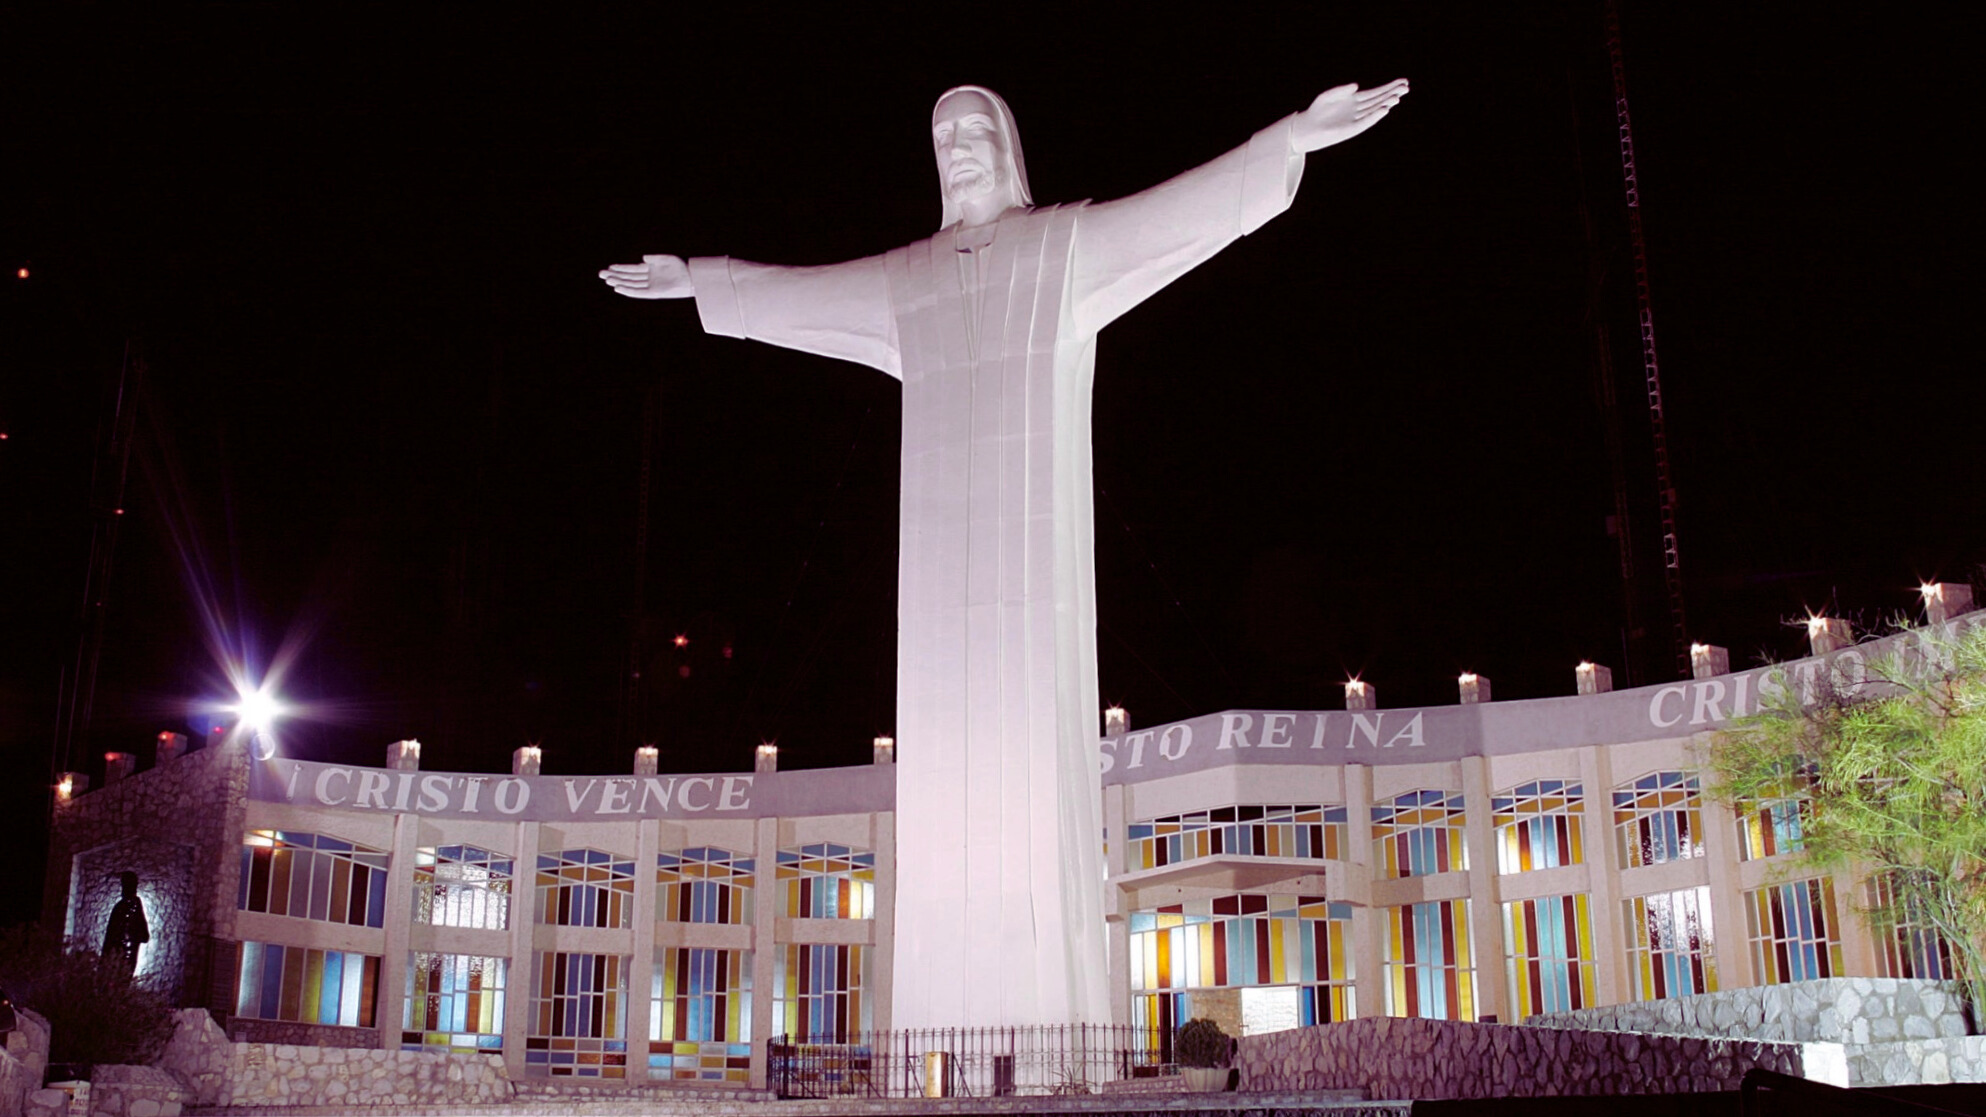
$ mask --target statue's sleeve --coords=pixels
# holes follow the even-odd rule
[[[1087,205],[1077,216],[1072,311],[1078,328],[1093,333],[1225,247],[1287,209],[1297,190],[1305,159],[1290,143],[1292,118],[1287,118],[1254,135],[1244,146],[1129,198]]]
[[[900,357],[883,256],[876,256],[844,263],[813,267],[790,267],[755,263],[724,257],[701,257],[688,260],[700,321],[709,334],[752,339],[791,349],[862,363],[901,379]]]

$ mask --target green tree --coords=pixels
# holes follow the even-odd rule
[[[1760,691],[1772,695],[1763,710],[1715,735],[1708,750],[1716,797],[1742,806],[1800,797],[1801,850],[1795,855],[1817,870],[1868,872],[1888,884],[1864,910],[1878,935],[1892,936],[1900,922],[1927,926],[1943,938],[1977,1020],[1986,1003],[1986,765],[1986,626],[1956,636],[1933,629],[1908,632],[1852,674],[1840,666],[1791,679],[1779,670]]]

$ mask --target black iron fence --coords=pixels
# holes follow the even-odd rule
[[[1170,1036],[1157,1036],[1150,1029],[1113,1025],[1057,1026],[925,1029],[859,1033],[830,1037],[778,1035],[769,1046],[769,1083],[780,1098],[874,1097],[881,1098],[1096,1094],[1109,1081],[1160,1075],[1170,1070]]]

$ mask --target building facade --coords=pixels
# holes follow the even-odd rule
[[[890,1027],[893,952],[895,767],[880,742],[874,765],[807,771],[662,776],[641,752],[630,775],[540,776],[535,750],[520,750],[510,775],[421,772],[413,742],[393,745],[382,768],[252,759],[237,741],[191,750],[166,734],[155,766],[88,792],[58,787],[46,908],[77,939],[95,945],[119,896],[119,874],[137,872],[151,930],[138,972],[215,1013],[238,1039],[500,1053],[513,1077],[764,1085],[767,1040],[782,1034],[842,1036]],[[1785,690],[1862,677],[1874,655],[1934,653],[1918,633],[1734,674],[1707,648],[1698,678],[1615,693],[1582,668],[1578,696],[1493,703],[1485,680],[1464,678],[1460,705],[1386,711],[1353,692],[1344,711],[1232,711],[1131,731],[1119,719],[1100,740],[1113,1012],[1161,1038],[1190,1016],[1212,1016],[1237,1034],[1381,1015],[1512,1021],[1539,1013],[1832,976],[1949,977],[1935,940],[1906,928],[1874,935],[1857,915],[1869,882],[1799,870],[1802,815],[1798,797],[1737,806],[1708,799],[1701,748],[1709,732]]]

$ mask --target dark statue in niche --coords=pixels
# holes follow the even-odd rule
[[[126,871],[120,874],[122,897],[113,908],[106,924],[101,951],[102,958],[119,960],[126,974],[135,974],[141,946],[151,938],[143,904],[138,895],[138,878],[136,872]]]

